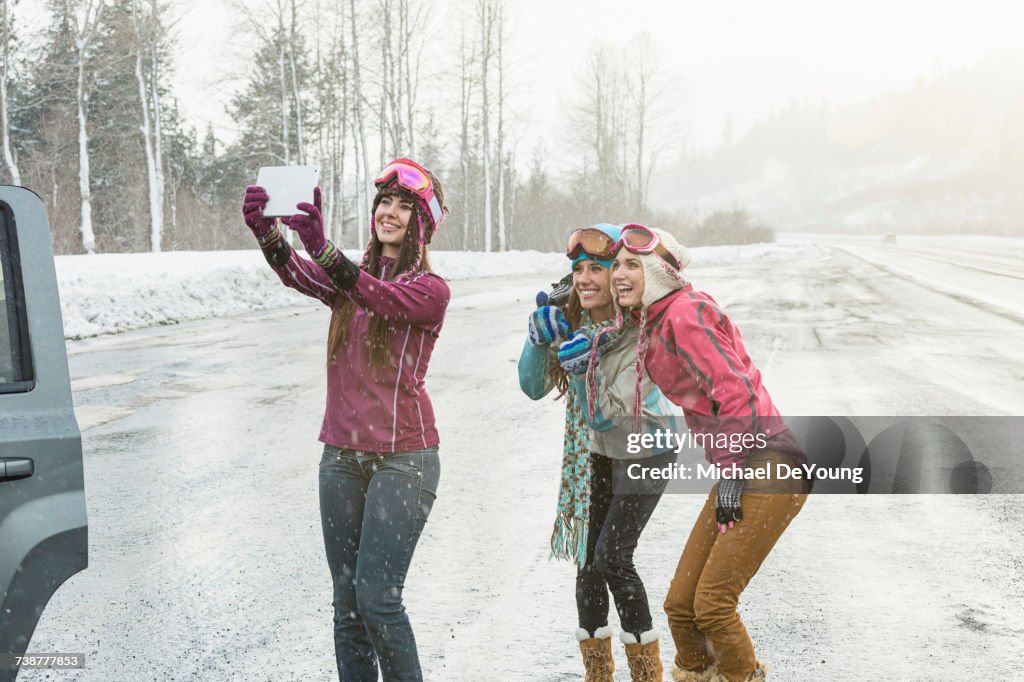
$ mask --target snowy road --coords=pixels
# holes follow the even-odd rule
[[[327,680],[334,674],[329,576],[322,552],[316,491],[326,309],[312,303],[306,307],[71,342],[71,369],[86,455],[91,567],[61,588],[45,612],[30,648],[38,652],[86,652],[86,671],[24,671],[23,680]],[[454,297],[428,379],[442,434],[442,486],[408,580],[407,601],[429,680],[581,680],[574,640],[573,567],[546,559],[560,464],[562,405],[546,399],[534,404],[519,393],[515,368],[535,290],[550,278],[531,276],[453,282]],[[1013,680],[1021,668],[1024,631],[1024,497],[820,496],[811,499],[745,593],[740,609],[774,680]],[[776,402],[788,414],[1024,415],[1024,328],[1014,306],[1024,300],[1018,255],[993,250],[970,254],[831,240],[786,259],[772,258],[690,272],[697,286],[714,294],[736,320]],[[655,604],[659,606],[701,497],[671,494],[663,500],[644,535],[636,560]],[[628,679],[621,647],[616,645],[621,680]]]

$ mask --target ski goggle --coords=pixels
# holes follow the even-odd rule
[[[395,184],[399,187],[412,193],[423,201],[429,210],[434,223],[435,230],[443,220],[445,215],[436,196],[430,179],[425,169],[409,159],[402,158],[393,161],[386,166],[374,182],[375,187],[380,190]]]
[[[635,254],[645,255],[655,253],[675,269],[680,271],[681,265],[677,258],[663,245],[657,234],[645,226],[637,224],[631,224],[624,227],[618,241],[613,247],[613,251],[616,255],[623,247]]]
[[[582,254],[586,255],[589,259],[597,261],[610,261],[613,257],[613,250],[616,243],[607,233],[595,228],[580,227],[574,230],[570,235],[566,249],[566,254],[569,259],[574,261]]]

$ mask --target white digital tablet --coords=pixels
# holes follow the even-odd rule
[[[313,203],[314,189],[319,184],[319,168],[315,166],[279,166],[277,167],[263,167],[259,170],[256,184],[264,188],[269,196],[269,200],[263,212],[264,217],[275,217],[290,216],[297,213],[296,204],[303,202]]]

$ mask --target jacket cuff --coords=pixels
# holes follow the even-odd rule
[[[290,246],[283,238],[281,232],[276,225],[265,237],[258,239],[258,243],[268,263],[273,267],[282,267],[287,263],[291,255],[292,250]]]
[[[327,241],[324,250],[314,260],[325,272],[339,289],[347,291],[353,288],[356,284],[361,271],[358,266],[347,257],[331,242]]]

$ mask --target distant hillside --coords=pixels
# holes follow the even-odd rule
[[[682,159],[652,179],[651,202],[660,208],[705,214],[720,208],[744,206],[766,222],[781,230],[868,232],[975,232],[1024,235],[1024,52],[992,54],[971,67],[939,70],[906,89],[835,108],[792,106],[760,122],[733,143],[724,144],[705,155]]]

